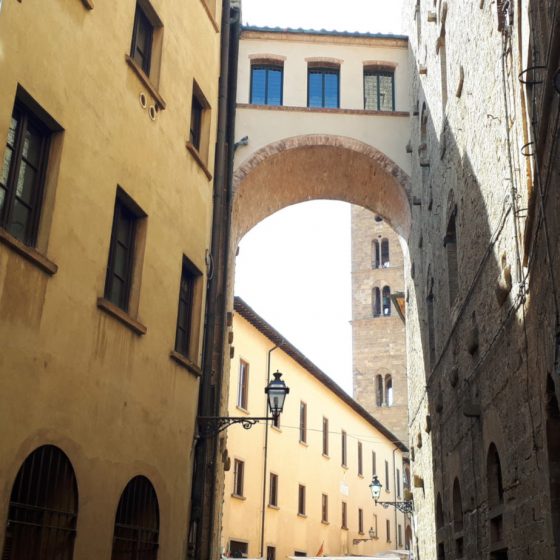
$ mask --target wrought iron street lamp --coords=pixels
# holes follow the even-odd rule
[[[226,429],[233,424],[242,424],[243,428],[248,430],[260,421],[276,420],[283,410],[285,399],[290,390],[282,379],[282,373],[278,371],[273,374],[274,378],[264,390],[267,395],[268,406],[271,416],[263,417],[219,417],[199,416],[198,419],[200,437],[211,437]]]
[[[404,514],[412,514],[414,510],[413,500],[395,501],[379,501],[382,485],[377,476],[378,475],[374,475],[371,482],[369,486],[372,494],[372,498],[373,498],[376,505],[380,505],[386,509],[390,506],[395,507],[396,509]]]
[[[369,536],[369,538],[356,538],[352,540],[353,544],[355,545],[361,542],[367,542],[372,540],[377,537],[375,530],[371,526],[368,532]]]

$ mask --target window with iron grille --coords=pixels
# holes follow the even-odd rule
[[[299,436],[299,440],[302,444],[307,442],[307,406],[305,402],[301,401],[300,404],[300,417]]]
[[[322,451],[323,455],[328,456],[329,454],[329,422],[328,418],[324,417],[323,416],[322,437]]]
[[[341,431],[341,462],[342,466],[347,466],[347,435],[345,431]]]
[[[11,492],[2,560],[43,559],[72,560],[78,510],[78,491],[74,471],[68,457],[55,446],[47,445],[38,448],[29,455],[18,472]]]
[[[135,243],[137,224],[141,218],[145,218],[145,213],[118,187],[115,205],[110,247],[105,288],[105,298],[123,310],[128,312],[130,295],[130,290],[133,278],[133,271],[135,251]]]
[[[44,179],[46,169],[51,132],[22,102],[16,101],[11,118],[0,177],[0,227],[4,228],[13,236],[27,245],[35,247],[38,226],[42,203]]]
[[[394,111],[395,107],[394,94],[394,72],[389,70],[371,69],[364,69],[364,108],[367,110],[390,111]]]
[[[362,443],[358,441],[358,475],[363,475],[363,450]]]
[[[341,522],[341,528],[344,529],[348,529],[347,520],[347,506],[346,502],[342,502],[342,506],[341,517],[342,517]]]
[[[306,513],[306,487],[302,484],[298,485],[298,514],[301,515],[305,515]]]
[[[340,104],[339,77],[339,67],[310,67],[308,70],[308,107],[327,108],[338,108]]]
[[[358,511],[358,532],[361,534],[365,533],[364,532],[363,513],[363,509],[359,508]]]
[[[322,494],[322,514],[321,519],[323,523],[327,523],[328,521],[328,495],[324,494]]]
[[[235,496],[244,497],[244,462],[235,458],[234,463],[234,482],[233,493]]]
[[[138,1],[136,5],[131,48],[131,57],[145,73],[148,77],[150,75],[152,48],[154,30],[154,26],[147,15],[145,10]]]
[[[238,389],[237,396],[237,406],[244,410],[248,410],[248,395],[249,373],[249,365],[245,360],[240,360],[239,369]]]
[[[278,506],[278,474],[270,473],[269,497],[269,505],[276,507]]]
[[[197,280],[201,275],[200,271],[185,257],[183,259],[179,294],[178,313],[175,344],[175,351],[182,355],[194,360],[196,353],[196,348],[192,348],[193,344],[193,335],[192,331],[193,321],[193,313],[195,293],[195,287]]]
[[[283,66],[278,64],[253,64],[251,67],[250,104],[281,106],[283,102]]]
[[[146,477],[139,475],[129,481],[122,494],[116,511],[113,541],[112,560],[134,560],[141,559],[153,560],[157,558],[159,535],[159,507],[156,492],[150,481]]]

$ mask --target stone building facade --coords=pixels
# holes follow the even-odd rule
[[[558,122],[560,94],[559,62],[560,14],[559,3],[544,0],[455,2],[436,0],[408,0],[404,11],[409,33],[412,81],[410,151],[412,159],[411,191],[412,227],[408,242],[410,263],[406,270],[407,334],[411,459],[420,556],[424,560],[470,558],[551,560],[559,557],[559,357],[560,223]]]
[[[358,206],[352,206],[351,214],[352,274],[352,328],[353,390],[354,398],[398,436],[401,441],[408,442],[408,393],[406,373],[406,354],[404,324],[391,297],[404,292],[404,260],[399,237],[382,217]]]

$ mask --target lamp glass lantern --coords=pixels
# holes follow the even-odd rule
[[[267,393],[268,405],[273,418],[277,418],[283,410],[284,403],[286,395],[289,393],[290,389],[286,386],[285,382],[281,379],[282,373],[278,371],[273,374],[274,378],[265,389],[266,395]]]
[[[369,486],[371,491],[372,497],[376,503],[379,498],[381,493],[382,485],[377,476],[378,475],[374,475],[372,479],[372,481]]]

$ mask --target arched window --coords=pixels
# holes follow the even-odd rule
[[[456,229],[456,207],[451,213],[448,223],[446,234],[444,239],[444,243],[447,259],[448,284],[450,305],[453,305],[458,293],[458,267],[457,252]]]
[[[431,278],[431,265],[428,270],[428,280],[426,304],[427,308],[428,336],[428,348],[429,364],[430,370],[435,364],[435,357],[436,353],[435,340],[434,305],[433,284],[433,278]]]
[[[487,459],[487,483],[488,505],[488,513],[490,528],[490,542],[493,549],[492,558],[499,560],[507,560],[507,548],[504,541],[503,518],[503,489],[501,465],[499,455],[495,444],[491,443],[489,449]]]
[[[380,251],[380,245],[378,240],[373,240],[372,243],[372,268],[376,269],[380,268],[381,264]]]
[[[156,493],[150,481],[145,476],[137,476],[129,481],[120,498],[116,513],[113,539],[112,560],[153,560],[157,559],[159,529],[159,508]]]
[[[389,259],[389,243],[388,239],[384,238],[381,242],[381,266],[385,268],[390,266]]]
[[[372,311],[373,317],[379,317],[381,314],[381,293],[379,288],[375,287],[372,291]]]
[[[383,295],[383,315],[386,316],[390,316],[391,314],[391,294],[390,287],[386,286],[385,286],[382,293]]]
[[[377,375],[376,378],[376,405],[378,406],[382,406],[383,404],[384,391],[383,390],[383,379],[382,375]]]
[[[5,541],[2,560],[43,559],[72,560],[73,551],[78,509],[78,494],[74,471],[68,458],[57,446],[45,445],[32,452],[22,465],[16,477],[11,493]]]
[[[392,406],[393,404],[393,392],[392,377],[389,373],[385,377],[385,402],[387,406]]]
[[[455,544],[455,558],[459,559],[463,557],[463,510],[461,493],[459,480],[456,477],[453,487],[453,524]]]

